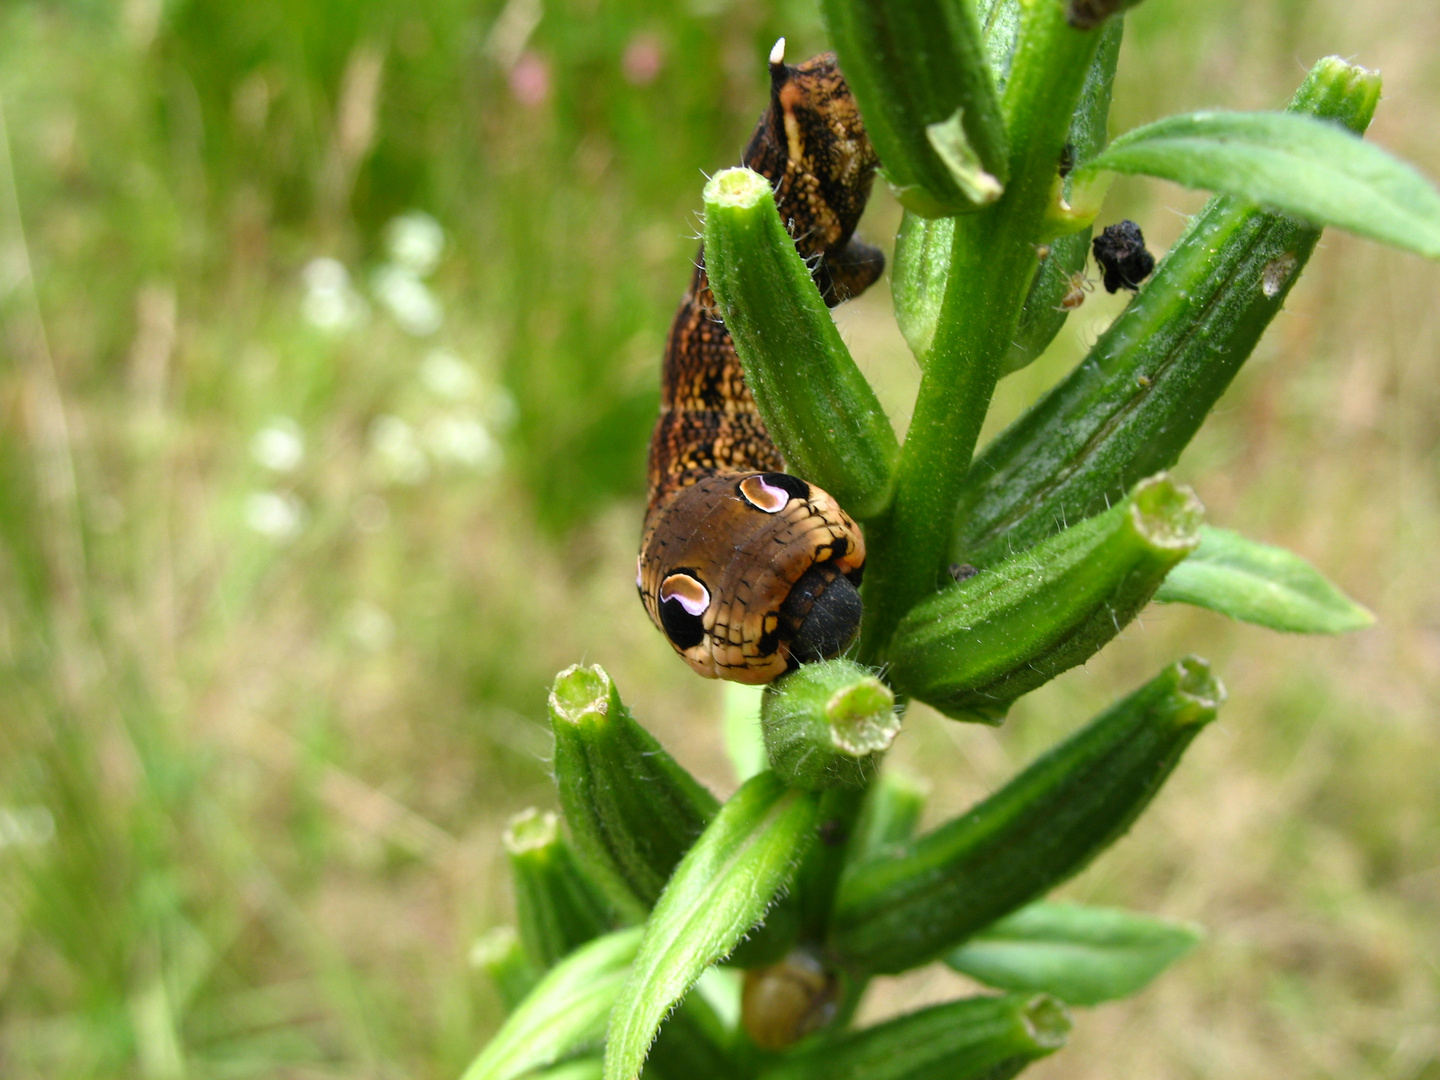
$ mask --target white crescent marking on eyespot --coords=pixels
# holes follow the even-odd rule
[[[783,489],[767,483],[761,475],[754,475],[746,478],[739,483],[739,489],[745,500],[758,509],[771,514],[777,513],[784,509],[790,498],[790,494]]]
[[[659,597],[662,604],[672,599],[678,600],[684,610],[691,615],[700,616],[710,604],[710,595],[708,589],[697,579],[687,574],[677,573],[667,576],[661,586]]]

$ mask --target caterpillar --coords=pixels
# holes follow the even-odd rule
[[[855,521],[822,489],[786,472],[783,456],[769,439],[710,288],[702,253],[667,338],[662,371],[661,409],[649,446],[647,508],[635,582],[649,616],[691,668],[702,676],[755,684],[768,683],[800,663],[836,655],[849,645],[859,628],[861,605],[858,589],[865,560],[865,540]],[[785,64],[783,37],[769,56],[770,99],[742,156],[745,165],[770,179],[780,213],[828,306],[859,294],[880,276],[884,254],[852,235],[870,193],[877,161],[852,96],[831,53],[791,66]]]

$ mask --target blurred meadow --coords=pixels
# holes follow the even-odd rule
[[[796,57],[825,47],[810,0],[436,0],[417,6],[374,0],[9,0],[0,24],[0,1076],[28,1078],[457,1077],[499,1020],[500,1004],[469,956],[478,935],[511,917],[499,830],[523,806],[550,806],[544,697],[555,670],[579,660],[604,664],[642,720],[722,795],[734,787],[717,732],[723,694],[676,660],[633,596],[633,562],[663,337],[692,259],[702,174],[733,163],[764,98],[763,56],[782,33]],[[1069,1047],[1033,1076],[1440,1078],[1440,269],[1330,231],[1286,309],[1179,467],[1218,523],[1301,552],[1378,615],[1376,628],[1340,639],[1289,638],[1191,609],[1156,607],[1096,659],[1019,703],[1002,730],[957,725],[917,707],[893,756],[934,783],[932,818],[953,813],[1167,661],[1192,649],[1215,662],[1232,698],[1133,834],[1064,891],[1204,924],[1209,941],[1134,1001],[1081,1012]],[[1440,177],[1440,17],[1431,0],[1148,1],[1129,16],[1111,131],[1184,109],[1278,107],[1316,58],[1333,52],[1383,72],[1387,90],[1369,137]],[[879,288],[836,314],[901,426],[917,377]],[[1092,294],[1045,359],[1001,385],[993,431],[1074,362],[1124,300]],[[1121,180],[1101,219],[1135,218],[1159,252],[1204,197],[1161,184]],[[930,972],[881,983],[871,1014],[963,990],[961,978]],[[882,192],[861,230],[888,247],[899,212]]]

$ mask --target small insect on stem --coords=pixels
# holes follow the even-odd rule
[[[1071,274],[1068,290],[1055,310],[1068,312],[1076,309],[1083,304],[1086,294],[1094,291],[1095,283],[1088,278],[1082,269]]]

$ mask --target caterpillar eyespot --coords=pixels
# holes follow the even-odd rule
[[[846,648],[858,631],[861,609],[858,587],[865,559],[864,536],[852,518],[822,489],[785,471],[785,461],[766,431],[709,287],[702,254],[667,339],[663,363],[661,409],[649,450],[649,497],[636,581],[647,612],[680,655],[702,676],[766,684],[803,661],[833,656]],[[769,54],[770,100],[744,152],[744,164],[770,179],[780,213],[827,304],[832,306],[867,289],[883,272],[883,254],[852,236],[871,189],[877,161],[852,96],[830,53],[792,67],[784,63],[783,39]]]
[[[795,477],[778,473],[747,476],[737,484],[737,490],[749,504],[767,513],[777,513],[784,509],[792,498],[807,500],[811,491],[809,485]]]

